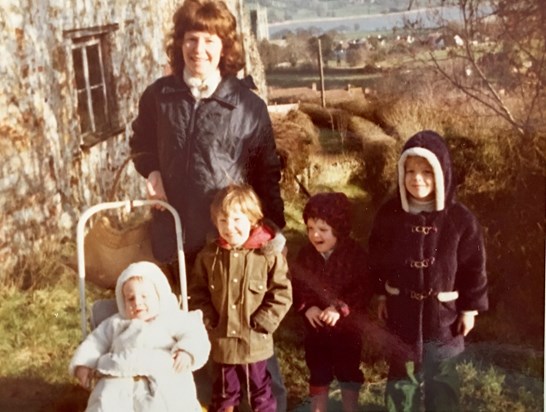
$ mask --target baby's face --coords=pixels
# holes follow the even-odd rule
[[[337,243],[337,238],[334,234],[333,229],[328,223],[321,219],[308,218],[307,223],[307,232],[309,240],[311,243],[319,253],[326,253],[330,251],[334,248]]]
[[[153,283],[147,279],[139,279],[131,278],[124,283],[122,290],[125,304],[126,316],[130,319],[139,319],[147,321],[152,319],[159,314],[160,304],[159,297]]]

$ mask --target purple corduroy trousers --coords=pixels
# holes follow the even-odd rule
[[[254,363],[233,365],[223,364],[216,364],[215,367],[212,398],[208,411],[211,412],[223,412],[227,407],[239,405],[242,393],[246,392],[249,398],[248,402],[254,412],[276,412],[276,401],[271,389],[271,378],[267,368],[267,360]],[[243,391],[243,384],[247,391]]]

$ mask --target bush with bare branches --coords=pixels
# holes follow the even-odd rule
[[[308,115],[298,110],[292,110],[284,116],[276,115],[271,117],[277,146],[277,151],[282,161],[283,171],[282,186],[284,190],[293,191],[297,189],[298,176],[302,175],[309,165],[309,157],[312,152],[317,150],[319,146],[318,135],[318,131]]]

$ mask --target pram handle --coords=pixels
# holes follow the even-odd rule
[[[87,337],[87,328],[85,286],[85,255],[84,250],[85,228],[87,222],[92,216],[98,212],[111,209],[125,208],[130,211],[133,207],[154,206],[159,205],[170,212],[174,219],[177,245],[177,253],[179,268],[180,285],[181,295],[180,299],[183,311],[188,311],[187,281],[185,261],[182,238],[182,228],[180,218],[178,213],[169,203],[159,200],[126,200],[124,201],[104,202],[92,206],[83,212],[78,221],[77,228],[77,249],[78,265],[79,289],[81,312],[81,325],[83,338]]]

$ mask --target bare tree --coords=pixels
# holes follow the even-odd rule
[[[544,88],[546,77],[546,29],[544,23],[545,12],[541,0],[457,0],[463,21],[458,25],[442,23],[446,35],[456,39],[455,46],[450,48],[447,61],[440,60],[434,52],[428,53],[436,70],[455,87],[477,102],[485,106],[506,121],[523,136],[528,136],[534,133],[545,118],[546,92]]]

